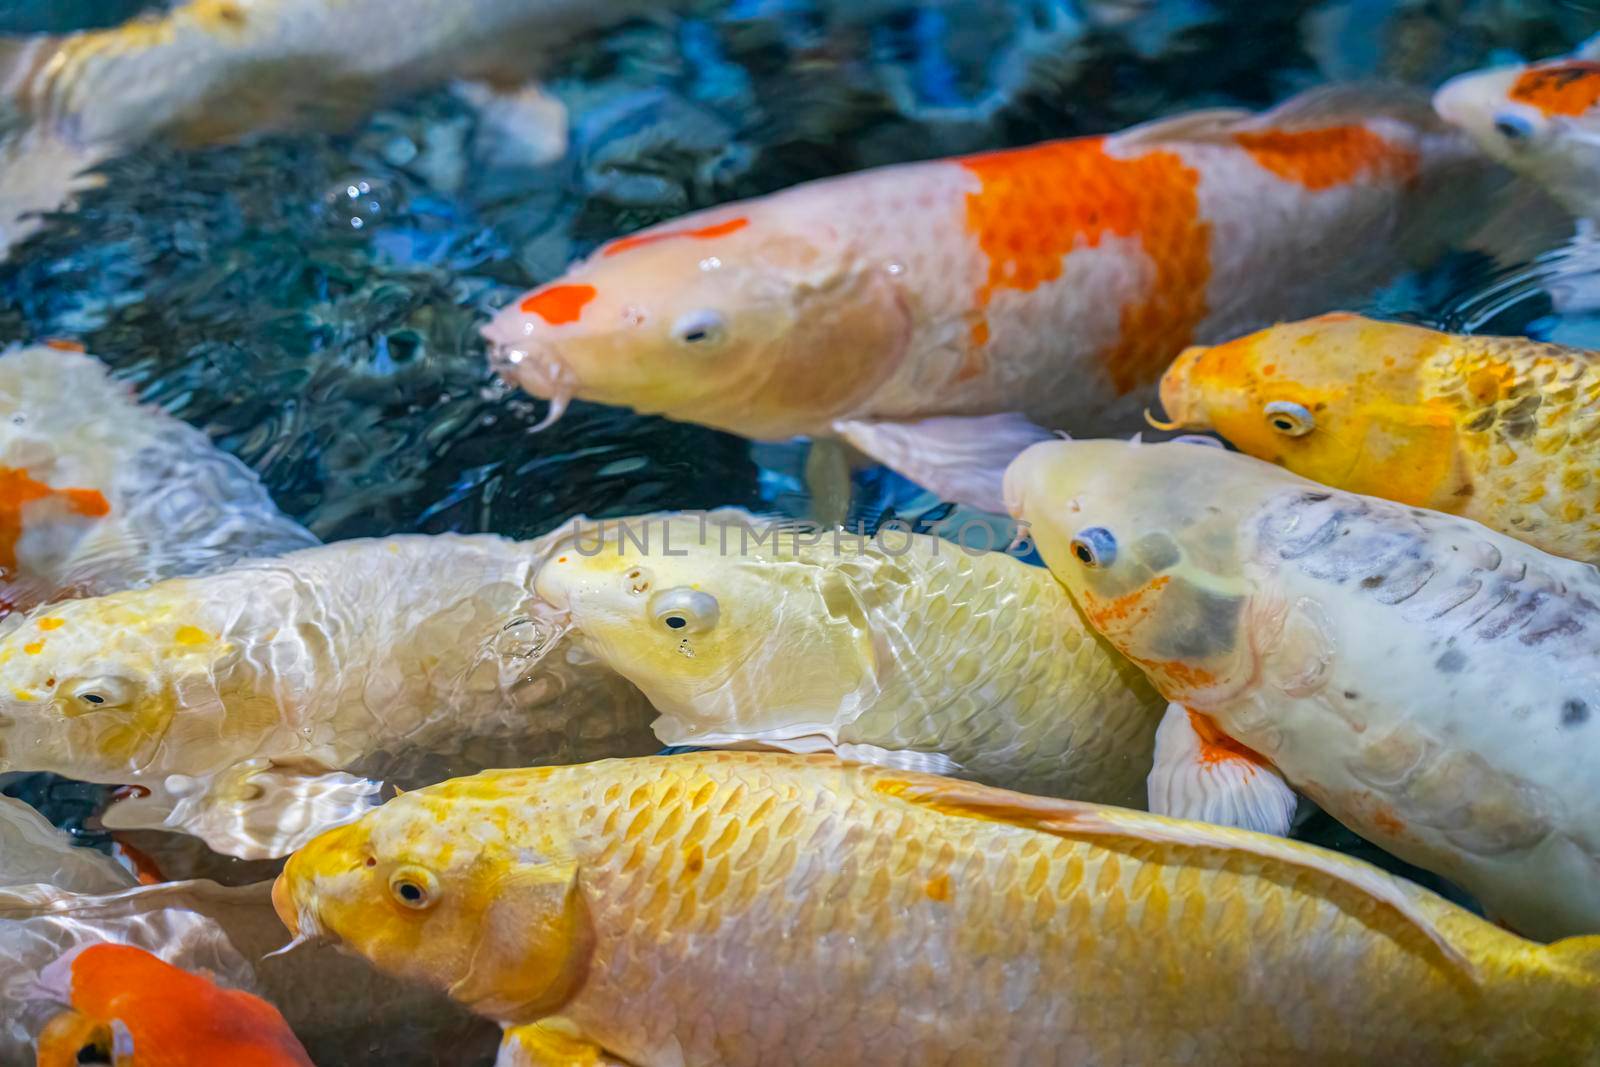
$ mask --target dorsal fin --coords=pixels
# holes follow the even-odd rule
[[[1238,133],[1271,130],[1294,132],[1351,124],[1378,117],[1389,118],[1424,129],[1444,129],[1444,124],[1434,112],[1427,96],[1412,88],[1380,82],[1326,84],[1305,91],[1264,112],[1254,113],[1237,109],[1211,109],[1184,113],[1135,126],[1113,136],[1109,142],[1123,148],[1155,143],[1230,143]]]
[[[1325,889],[1337,886],[1360,893],[1382,906],[1383,911],[1430,942],[1448,965],[1474,980],[1477,972],[1471,960],[1444,936],[1402,884],[1376,868],[1322,849],[1263,834],[1079,802],[1032,796],[950,779],[883,776],[872,783],[878,792],[954,816],[1006,823],[1068,839],[1104,840],[1123,839],[1180,850],[1240,852],[1308,874]]]

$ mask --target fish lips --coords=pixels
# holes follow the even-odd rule
[[[504,381],[534,396],[548,401],[550,405],[547,415],[533,430],[542,430],[560,419],[581,385],[578,377],[552,346],[535,340],[528,335],[519,316],[502,313],[480,331],[488,343],[490,368]]]

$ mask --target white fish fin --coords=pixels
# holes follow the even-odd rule
[[[1231,109],[1218,109],[1184,113],[1135,126],[1108,139],[1107,145],[1119,148],[1171,142],[1232,144],[1234,136],[1242,132],[1269,130],[1291,132],[1352,123],[1379,117],[1394,119],[1421,129],[1441,130],[1447,127],[1434,111],[1429,97],[1415,88],[1384,82],[1356,82],[1324,85],[1309,89],[1266,111],[1257,113]]]
[[[475,155],[497,166],[538,167],[558,160],[566,155],[569,141],[569,119],[566,105],[537,83],[531,82],[510,90],[499,89],[483,81],[461,81],[451,86],[456,94],[476,109],[479,115],[479,126],[475,136]]]
[[[1117,840],[1159,845],[1172,851],[1214,855],[1219,852],[1239,852],[1300,872],[1302,890],[1317,893],[1338,907],[1342,898],[1353,892],[1376,904],[1395,921],[1390,936],[1421,936],[1446,962],[1474,980],[1477,973],[1473,962],[1434,924],[1427,910],[1432,896],[1371,865],[1325,849],[1259,833],[1158,816],[1110,806],[1028,795],[954,779],[923,776],[900,780],[885,772],[872,782],[878,792],[952,816],[1002,822],[1061,837],[1108,845]],[[1367,923],[1373,913],[1362,907]]]
[[[113,154],[106,146],[79,146],[66,137],[41,127],[28,127],[0,137],[0,258],[4,258],[13,247],[44,226],[44,214],[70,208],[77,193],[104,183],[103,179],[91,170]]]
[[[1593,61],[1600,61],[1600,33],[1597,33],[1579,44],[1571,53],[1571,57],[1575,59]]]
[[[551,1018],[537,1023],[505,1027],[494,1067],[565,1067],[572,1064],[583,1064],[595,1067],[631,1067],[625,1061],[608,1055],[601,1046],[583,1036],[576,1026],[563,1019]]]
[[[1186,707],[1171,702],[1156,734],[1153,765],[1148,779],[1149,811],[1158,814],[1282,836],[1288,833],[1297,805],[1296,795],[1274,768],[1247,751],[1232,750],[1209,743],[1199,735]]]
[[[972,417],[936,417],[913,422],[838,421],[833,424],[834,431],[868,455],[948,501],[999,514],[1007,513],[1003,493],[1004,472],[1014,458],[1031,445],[1054,438],[1054,434],[1016,413]]]
[[[851,762],[864,763],[887,768],[963,778],[967,774],[960,764],[943,753],[913,750],[896,750],[865,744],[840,743],[834,748],[840,758]]]
[[[382,784],[341,772],[279,765],[266,760],[252,760],[207,777],[169,776],[164,786],[145,796],[116,802],[100,818],[108,829],[167,829],[196,835],[216,852],[245,859],[270,859],[288,855],[325,830],[358,817],[375,804]]]

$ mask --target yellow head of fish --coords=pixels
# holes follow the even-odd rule
[[[1443,118],[1467,132],[1487,154],[1544,187],[1576,215],[1600,216],[1600,186],[1595,177],[1600,171],[1600,63],[1581,59],[1559,59],[1527,66],[1504,67],[1462,75],[1446,83],[1435,95],[1434,107]]]
[[[492,772],[399,796],[356,822],[325,832],[292,856],[274,886],[273,899],[279,917],[296,937],[331,939],[385,971],[437,987],[479,1013],[508,1023],[531,1021],[556,1011],[581,985],[594,941],[563,800],[559,790],[534,789],[553,772],[546,770]]]
[[[580,639],[645,693],[666,718],[656,730],[668,743],[687,743],[705,735],[766,733],[795,723],[814,724],[821,708],[831,725],[834,714],[868,678],[871,660],[870,637],[859,596],[841,568],[828,568],[803,559],[793,550],[796,534],[757,523],[683,517],[584,523],[543,563],[535,585],[540,597],[569,613]]]
[[[1241,545],[1240,506],[1261,495],[1263,467],[1256,461],[1213,447],[1183,442],[1156,444],[1102,440],[1045,442],[1027,449],[1007,469],[1004,488],[1008,509],[1025,523],[1049,569],[1071,592],[1090,623],[1117,648],[1146,670],[1169,700],[1230,692],[1250,677],[1250,586]]]
[[[821,430],[879,383],[907,342],[905,318],[889,269],[853,249],[842,232],[827,226],[802,225],[763,205],[736,206],[678,220],[611,243],[558,279],[505,308],[484,331],[500,374],[537,396],[552,400],[552,418],[574,397],[771,438]]]
[[[163,587],[55,604],[34,611],[0,636],[0,766],[29,770],[50,770],[90,780],[125,781],[129,772],[178,770],[165,762],[152,766],[159,754],[189,749],[189,773],[206,772],[207,736],[214,740],[222,717],[219,685],[239,658],[236,650],[219,636],[217,620],[169,592],[172,582]]]
[[[1161,379],[1161,403],[1175,428],[1214,430],[1246,454],[1275,463],[1313,480],[1355,492],[1384,496],[1414,505],[1445,508],[1461,485],[1457,464],[1456,409],[1440,399],[1424,399],[1420,368],[1446,337],[1433,331],[1340,312],[1270,328],[1221,345],[1188,348]]]

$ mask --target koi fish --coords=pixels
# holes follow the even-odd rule
[[[1572,55],[1536,63],[1506,66],[1462,75],[1447,82],[1436,94],[1433,104],[1440,115],[1472,136],[1487,154],[1542,185],[1565,208],[1581,219],[1600,220],[1600,37],[1596,37]]]
[[[427,1067],[442,1062],[482,1062],[494,1055],[494,1027],[474,1018],[439,993],[388,978],[364,963],[330,949],[306,945],[268,959],[262,956],[284,945],[284,932],[270,905],[270,883],[226,888],[206,881],[74,892],[52,884],[0,888],[0,1063],[33,1064],[40,1035],[66,1011],[89,1015],[86,1003],[73,996],[80,953],[115,945],[146,952],[183,971],[207,975],[226,988],[256,994],[275,1005],[316,1063],[349,1064],[379,1061],[399,1067]],[[162,1008],[143,1003],[143,992],[125,971],[101,970],[101,988],[140,998],[138,1016],[125,1018],[126,1034],[136,1042],[131,1063],[167,1065],[192,1061],[172,1059],[165,1042],[183,1040],[214,1051],[216,1046],[191,1025],[174,1037],[158,1031]],[[170,1001],[175,1011],[186,1016],[210,996]],[[200,1061],[217,1065],[245,1062],[228,1056]],[[68,1040],[47,1051],[76,1052]],[[164,1055],[151,1057],[152,1040]],[[155,992],[177,991],[162,983]],[[352,1017],[365,1024],[351,1028]]]
[[[314,536],[279,512],[253,471],[217,447],[202,432],[156,408],[138,404],[126,387],[110,378],[104,366],[66,341],[0,351],[0,616],[61,597],[94,595],[232,563],[246,556],[275,554],[317,544]]]
[[[501,1062],[755,1065],[1364,1062],[1521,1064],[1595,1062],[1600,1043],[1593,1007],[1600,984],[1600,938],[1578,938],[1543,947],[1520,939],[1431,894],[1351,858],[1273,837],[815,756],[708,752],[554,768],[489,772],[407,794],[317,839],[290,859],[272,894],[282,920],[298,937],[331,938],[384,971],[430,985],[507,1028]]]
[[[115,1065],[151,1064],[161,1067],[211,1067],[224,1063],[241,1067],[314,1067],[279,1010],[250,993],[220,987],[209,978],[178,968],[137,947],[98,943],[85,948],[71,960],[71,1008],[52,1019],[38,1038],[37,1067],[75,1067],[83,1050],[94,1049]]]
[[[559,157],[566,149],[566,116],[557,101],[528,83],[577,37],[637,15],[679,6],[635,0],[187,0],[169,9],[112,28],[60,36],[0,39],[0,117],[12,132],[0,148],[0,253],[39,228],[38,214],[67,206],[75,193],[96,183],[90,168],[159,136],[197,145],[234,141],[246,135],[306,125],[345,126],[384,102],[457,79],[468,79],[467,99],[484,105],[498,138],[525,141],[531,158]]]
[[[1192,729],[1194,743],[1158,749],[1151,787],[1152,806],[1187,813],[1206,803],[1209,790],[1255,794],[1279,789],[1273,769],[1347,826],[1411,863],[1449,878],[1479,898],[1491,914],[1530,936],[1549,938],[1600,929],[1600,889],[1591,875],[1600,856],[1600,796],[1593,770],[1600,740],[1600,577],[1592,566],[1550,555],[1464,519],[1324,487],[1248,456],[1181,442],[1152,445],[1090,440],[1036,445],[1013,463],[1004,488],[1014,512],[1027,520],[1044,560],[1106,639],[1141,667],[1172,705],[1162,731]]]
[[[829,750],[854,759],[965,776],[1036,791],[1142,806],[1155,729],[1165,706],[1136,669],[1098,639],[1048,572],[1000,552],[968,549],[929,535],[889,532],[874,538],[781,529],[735,512],[584,524],[555,547],[538,572],[534,589],[551,607],[569,612],[574,641],[641,689],[659,713],[654,732],[667,745],[771,747],[800,752]]]
[[[1106,137],[1087,137],[968,157],[888,167],[816,182],[692,215],[613,241],[560,277],[502,310],[483,331],[501,376],[551,403],[552,421],[574,397],[703,424],[758,439],[840,438],[939,491],[974,489],[972,503],[998,510],[999,475],[1021,447],[1048,436],[1038,426],[1089,432],[1137,415],[1145,391],[1180,349],[1356,297],[1462,233],[1473,216],[1461,206],[1503,183],[1496,169],[1426,107],[1399,91],[1335,88],[1305,93],[1270,112],[1204,111],[1162,120]]]
[[[607,669],[552,650],[559,636],[533,591],[534,570],[547,546],[484,536],[439,536],[347,541],[112,595],[48,605],[19,620],[0,640],[0,768],[51,771],[81,780],[138,786],[101,816],[109,829],[166,828],[193,834],[221,853],[253,859],[285,855],[320,829],[371,804],[381,781],[405,787],[503,762],[658,751],[648,727],[651,712],[639,692]]]
[[[1591,518],[1600,506],[1600,487],[1591,476],[1600,450],[1600,358],[1592,352],[1513,337],[1463,336],[1339,313],[1274,327],[1227,343],[1187,350],[1161,379],[1162,405],[1174,428],[1215,430],[1242,451],[1337,488],[1463,516],[1556,555],[1600,563],[1600,535]]]

